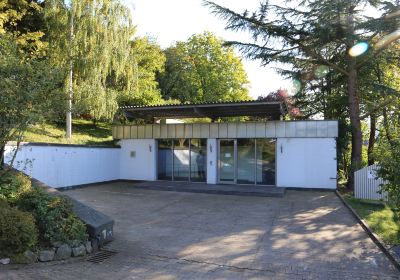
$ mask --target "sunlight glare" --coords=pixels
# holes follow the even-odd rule
[[[367,42],[359,42],[354,45],[354,46],[350,48],[349,53],[350,56],[355,57],[359,56],[365,53],[368,49],[368,47],[369,47]]]

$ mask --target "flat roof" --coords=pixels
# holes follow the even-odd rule
[[[128,119],[176,118],[205,118],[203,117],[214,119],[221,117],[236,117],[241,116],[264,117],[274,120],[278,120],[287,113],[287,108],[285,102],[275,101],[263,101],[252,100],[248,101],[217,102],[189,104],[172,104],[164,105],[142,106],[124,106],[119,108],[124,112]]]

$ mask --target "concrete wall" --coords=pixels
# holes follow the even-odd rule
[[[210,184],[215,184],[217,183],[217,179],[218,159],[218,154],[217,139],[208,139],[207,142],[207,183]]]
[[[39,180],[48,185],[55,188],[106,181],[116,180],[119,179],[119,158],[120,148],[108,148],[88,146],[70,145],[49,145],[31,144],[27,143],[21,144],[14,163],[15,168],[34,178]],[[9,163],[15,151],[16,146],[6,146],[5,157],[5,162]]]
[[[121,150],[120,153],[120,159],[119,163],[120,169],[120,179],[137,180],[157,180],[157,163],[156,159],[157,151],[156,140],[152,139],[131,139],[129,140],[124,140],[120,141]],[[132,151],[134,155],[132,155]]]
[[[336,146],[336,142],[334,138],[277,138],[277,186],[284,187],[319,188],[336,189],[337,179]]]

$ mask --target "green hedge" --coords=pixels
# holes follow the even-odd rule
[[[38,234],[34,217],[30,214],[8,206],[5,200],[0,199],[0,249],[0,257],[10,257],[23,252],[36,246],[38,241]]]
[[[31,212],[35,217],[39,231],[39,239],[42,246],[48,246],[56,242],[60,242],[71,243],[75,240],[83,241],[87,240],[86,226],[84,224],[72,211],[72,206],[69,200],[64,197],[51,195],[39,189],[32,189],[31,191],[21,194],[16,203],[18,208],[24,211]]]
[[[4,198],[11,202],[13,202],[18,199],[19,196],[23,193],[31,190],[31,180],[25,175],[23,173],[10,170],[6,172],[0,176],[0,198]]]

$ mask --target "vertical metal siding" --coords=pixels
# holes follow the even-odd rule
[[[381,178],[375,178],[376,172],[379,168],[379,166],[375,164],[370,166],[366,167],[355,172],[355,187],[354,194],[356,198],[364,199],[377,200],[381,200],[388,201],[388,196],[386,192],[378,193],[380,189],[380,185],[384,183],[384,180]],[[368,174],[373,173],[374,178],[370,178]]]
[[[338,125],[337,121],[271,121],[267,122],[218,123],[211,123],[193,124],[189,123],[185,124],[157,124],[135,125],[125,126],[121,125],[117,125],[112,128],[112,134],[115,139],[148,139],[171,138],[262,138],[266,137],[271,138],[279,138],[283,137],[288,138],[333,138],[338,136]]]

